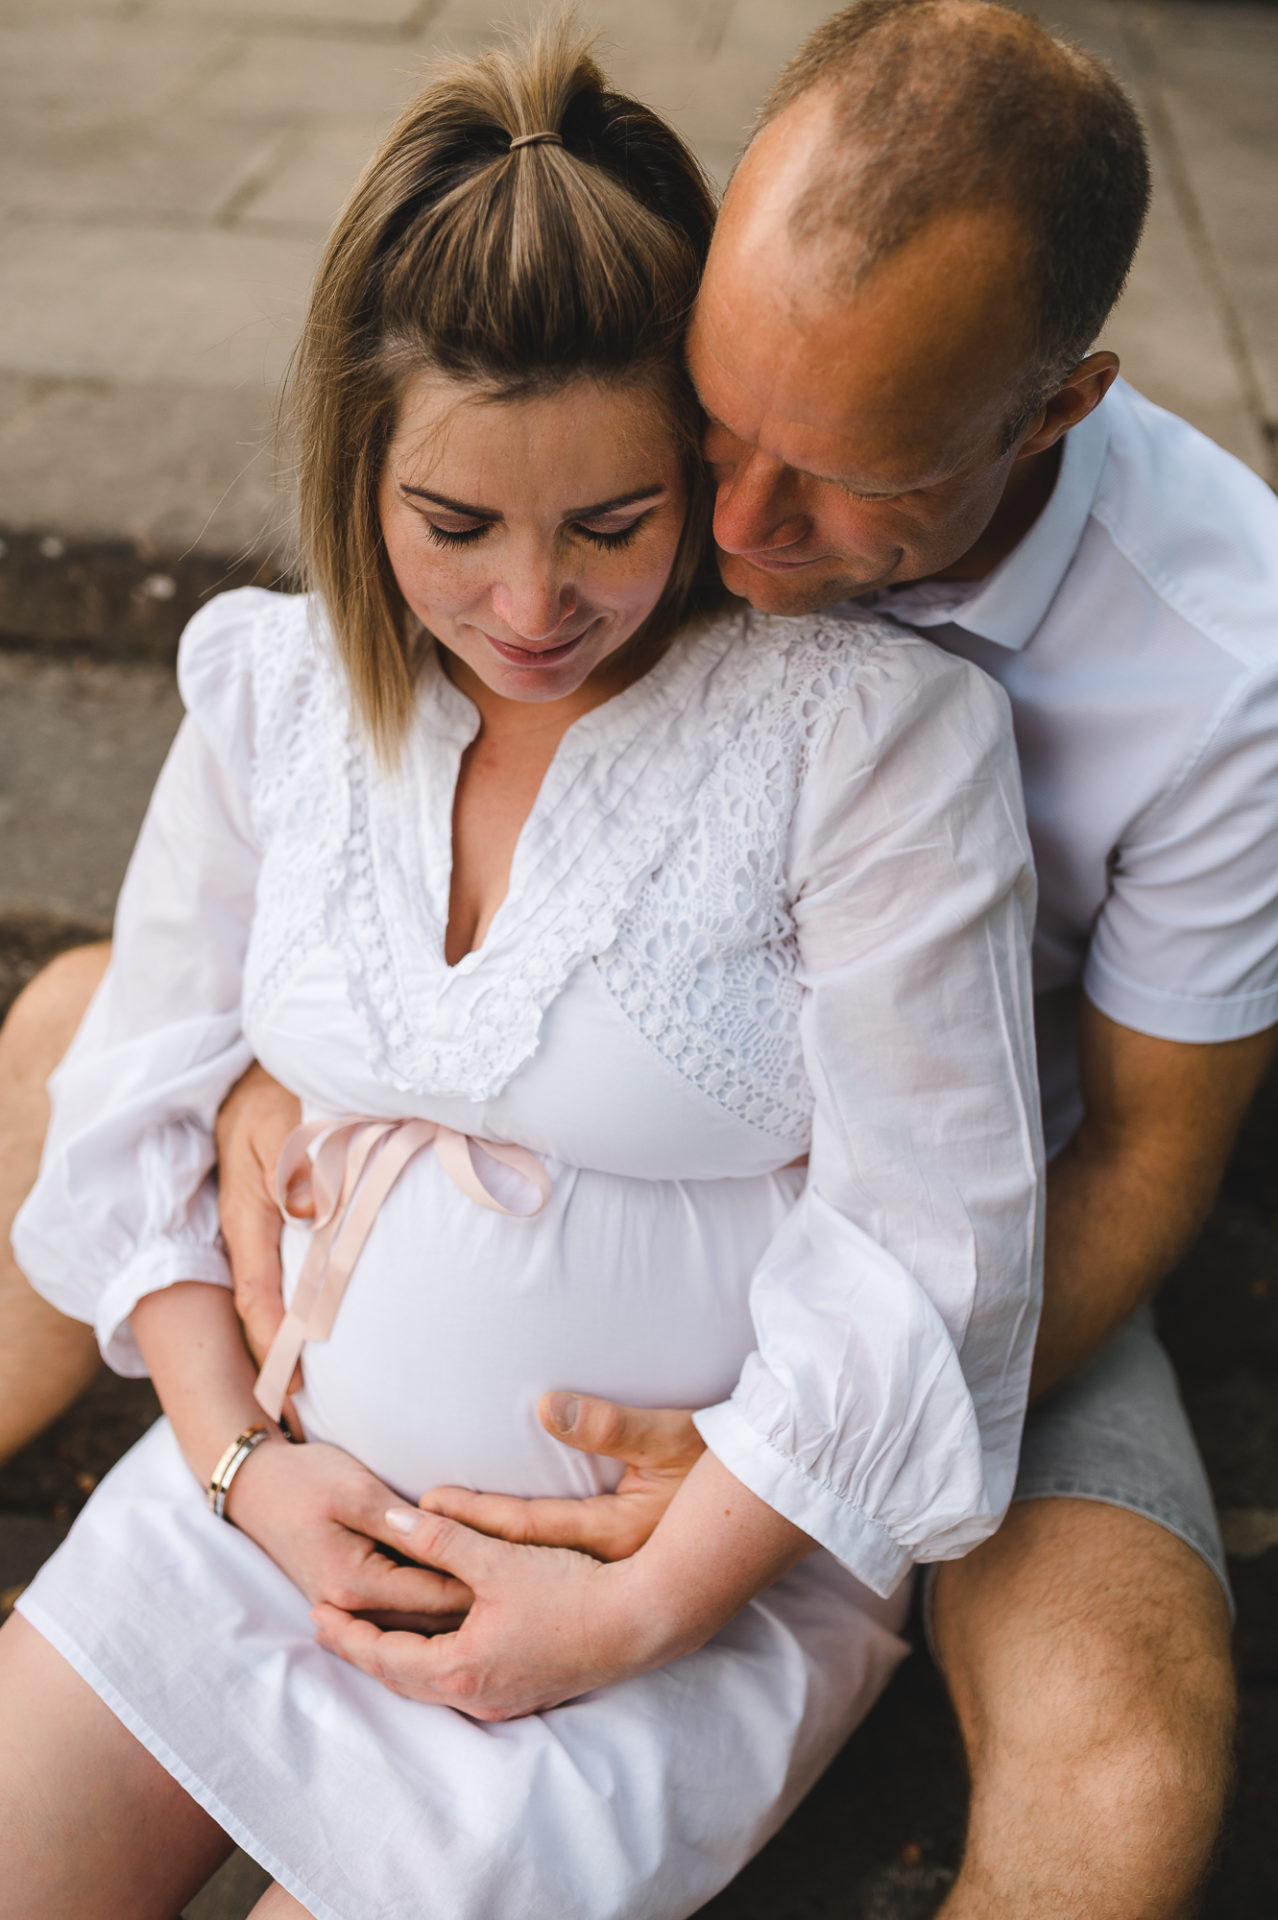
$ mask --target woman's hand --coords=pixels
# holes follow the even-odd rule
[[[688,1411],[632,1408],[592,1396],[557,1392],[543,1395],[537,1409],[542,1425],[554,1437],[578,1450],[624,1462],[626,1469],[614,1492],[582,1498],[521,1498],[452,1487],[435,1488],[420,1500],[421,1507],[493,1537],[520,1544],[571,1547],[605,1561],[628,1559],[646,1543],[704,1448]]]
[[[631,1559],[607,1564],[571,1550],[524,1546],[493,1539],[441,1516],[393,1508],[384,1519],[413,1557],[452,1574],[473,1593],[473,1604],[459,1630],[426,1640],[412,1633],[380,1631],[376,1625],[326,1603],[313,1610],[318,1639],[324,1647],[406,1697],[457,1709],[478,1720],[503,1720],[548,1708],[601,1686],[625,1680],[695,1650],[736,1614],[747,1601],[805,1556],[813,1541],[747,1490],[708,1452],[695,1465],[649,1542]]]
[[[386,1520],[387,1509],[397,1504],[394,1492],[344,1451],[325,1444],[290,1445],[281,1438],[258,1446],[238,1470],[227,1496],[224,1515],[267,1553],[313,1605],[326,1602],[352,1615],[369,1613],[420,1633],[448,1631],[456,1627],[471,1604],[471,1592],[460,1581],[421,1565],[401,1566],[379,1549],[379,1541],[397,1551],[402,1542]]]
[[[409,1699],[455,1708],[480,1721],[502,1721],[552,1707],[567,1699],[644,1671],[668,1657],[639,1608],[631,1610],[629,1568],[610,1566],[571,1550],[519,1546],[489,1538],[444,1518],[399,1507],[387,1515],[404,1549],[417,1558],[448,1569],[475,1597],[461,1628],[427,1640],[415,1632],[387,1631],[334,1605],[317,1605],[313,1613],[319,1644]]]

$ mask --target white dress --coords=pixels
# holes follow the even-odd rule
[[[478,716],[432,659],[401,768],[388,775],[354,733],[315,603],[246,589],[218,599],[186,631],[179,673],[189,713],[159,782],[121,897],[113,966],[55,1083],[55,1115],[42,1173],[14,1237],[25,1271],[61,1309],[93,1322],[114,1366],[141,1371],[127,1316],[145,1292],[188,1278],[227,1284],[210,1169],[216,1107],[252,1055],[300,1095],[307,1116],[420,1116],[537,1154],[551,1178],[550,1202],[531,1219],[482,1211],[426,1151],[412,1161],[380,1211],[328,1341],[305,1348],[304,1425],[355,1454],[410,1500],[441,1481],[526,1493],[580,1494],[614,1485],[617,1468],[555,1444],[534,1417],[541,1391],[571,1386],[636,1403],[695,1406],[704,1439],[743,1482],[822,1544],[696,1655],[539,1716],[491,1726],[398,1697],[314,1647],[305,1601],[253,1542],[210,1515],[164,1421],[107,1478],[19,1606],[163,1764],[318,1920],[674,1919],[710,1899],[786,1816],[872,1702],[904,1650],[897,1634],[910,1564],[962,1553],[997,1526],[1012,1485],[1034,1327],[1039,1244],[1037,1108],[1027,956],[1033,893],[1015,758],[1003,696],[980,673],[885,622],[773,621],[734,611],[682,637],[644,679],[569,729],[519,839],[508,893],[482,946],[450,969],[444,962],[454,781]],[[305,1236],[288,1230],[285,1289],[295,1284]]]

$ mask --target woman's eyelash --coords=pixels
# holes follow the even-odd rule
[[[453,549],[465,547],[480,538],[487,530],[487,525],[483,524],[471,529],[459,531],[445,530],[427,519],[423,521],[430,539],[439,546]]]
[[[576,531],[598,548],[605,551],[621,549],[629,545],[635,537],[643,520],[638,520],[618,532],[608,533],[579,526]]]
[[[602,551],[616,551],[629,545],[635,537],[646,515],[618,532],[606,532],[578,525],[574,530],[583,538]],[[424,522],[429,538],[439,546],[452,549],[464,548],[481,538],[488,530],[488,523],[464,530],[455,531],[444,529],[427,519]]]

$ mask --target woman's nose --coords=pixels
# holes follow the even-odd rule
[[[508,581],[494,584],[491,595],[493,610],[497,617],[518,640],[536,643],[550,639],[577,608],[577,594],[573,583],[563,580],[551,569],[530,567]]]
[[[749,450],[728,465],[715,465],[718,484],[714,517],[714,532],[717,545],[726,552],[749,553],[784,547],[802,539],[808,530],[808,518],[795,494],[795,475],[783,464],[756,450]]]

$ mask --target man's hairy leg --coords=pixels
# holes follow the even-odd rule
[[[15,1002],[0,1032],[0,1462],[13,1455],[77,1398],[99,1370],[97,1344],[90,1329],[61,1315],[33,1292],[14,1261],[10,1245],[12,1221],[35,1179],[49,1116],[46,1080],[62,1057],[105,970],[111,948],[104,944],[70,951],[58,957],[33,980]]]
[[[940,1568],[935,1593],[934,1636],[966,1745],[972,1784],[968,1839],[960,1877],[940,1913],[945,1920],[1189,1920],[1221,1821],[1229,1784],[1235,1702],[1228,1611],[1218,1580],[1197,1554],[1167,1530],[1129,1511],[1083,1500],[1049,1499],[1015,1504],[1000,1532],[968,1557]]]

